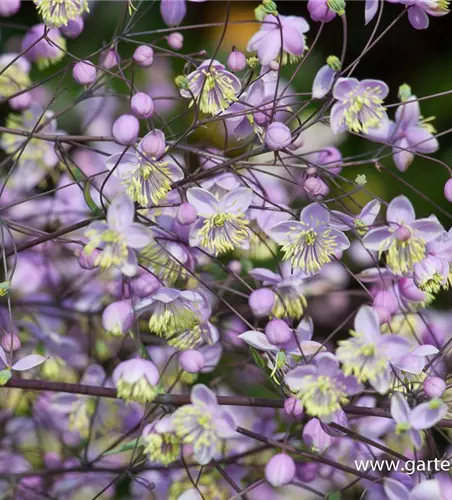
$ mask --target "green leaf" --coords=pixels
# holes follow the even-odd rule
[[[11,371],[8,369],[4,369],[0,371],[0,386],[4,386],[10,380],[12,376]]]
[[[103,454],[106,455],[112,455],[117,454],[128,451],[134,450],[135,448],[145,446],[142,442],[142,438],[141,437],[133,440],[127,443],[125,443],[114,448]]]
[[[258,367],[266,371],[267,373],[268,369],[267,364],[265,360],[259,353],[256,349],[251,346],[249,346],[250,351],[253,358]]]

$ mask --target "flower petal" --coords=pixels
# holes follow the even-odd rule
[[[400,195],[393,199],[390,203],[387,210],[387,221],[390,223],[400,224],[404,223],[410,225],[415,219],[415,212],[413,207],[411,203],[406,196]]]
[[[431,480],[424,480],[420,483],[416,485],[413,489],[410,494],[410,500],[426,500],[424,499],[433,500],[442,500],[440,485],[438,480],[433,479]]]
[[[196,384],[192,389],[190,399],[194,405],[201,405],[205,406],[211,410],[215,410],[217,407],[217,399],[214,393],[206,386],[201,384]]]
[[[125,194],[123,194],[115,197],[112,201],[107,211],[107,220],[109,228],[124,234],[132,223],[134,218],[135,209],[133,201]]]
[[[386,495],[388,500],[410,500],[410,493],[408,489],[407,489],[405,485],[393,479],[389,478],[384,478],[384,491]]]
[[[228,213],[243,214],[248,208],[251,202],[253,191],[248,188],[241,187],[230,192],[221,199],[220,204],[222,210]]]
[[[49,358],[38,355],[32,354],[26,356],[22,358],[13,365],[11,369],[18,371],[24,371],[32,368],[37,366],[41,364]]]
[[[391,398],[391,408],[390,412],[393,419],[398,423],[405,423],[409,422],[410,413],[410,409],[406,400],[402,394],[395,392]]]
[[[213,194],[206,190],[198,187],[194,187],[187,190],[187,199],[190,204],[194,206],[198,214],[204,217],[207,217],[219,212],[220,208],[217,200]]]
[[[256,331],[250,331],[252,330],[242,333],[237,337],[253,347],[259,350],[268,351],[275,351],[279,349],[269,342],[266,335],[264,333]]]

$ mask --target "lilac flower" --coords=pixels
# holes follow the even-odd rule
[[[241,89],[241,84],[239,79],[231,73],[225,70],[225,67],[216,60],[209,59],[204,61],[198,68],[186,77],[187,85],[187,89],[182,88],[180,92],[182,97],[192,99],[190,106],[195,103],[202,112],[215,115],[229,107],[231,103],[237,99],[237,95]]]
[[[190,246],[194,247],[198,246],[213,254],[217,255],[240,248],[248,248],[250,236],[248,228],[249,222],[245,214],[251,202],[252,190],[247,188],[239,188],[218,199],[206,190],[199,188],[189,188],[187,192],[187,199],[196,209],[200,217],[192,227],[190,233]]]
[[[146,207],[151,203],[158,205],[160,201],[166,197],[171,188],[172,183],[184,179],[184,172],[180,167],[172,163],[169,159],[152,157],[146,154],[143,150],[143,145],[151,132],[141,140],[136,153],[118,153],[114,154],[108,158],[106,164],[108,169],[113,171],[114,174],[126,188],[126,191],[132,200],[140,204],[141,206]]]
[[[143,429],[142,438],[144,445],[145,445],[144,452],[148,457],[151,462],[160,464],[167,466],[171,463],[177,460],[180,456],[181,451],[180,446],[180,442],[175,434],[170,415],[166,415],[161,419],[148,425]]]
[[[361,391],[361,386],[353,376],[345,376],[343,372],[339,369],[339,363],[332,353],[321,353],[315,357],[311,364],[295,368],[285,375],[285,381],[290,389],[302,403],[307,413],[313,417],[317,417],[322,421],[326,423],[332,422],[334,417],[341,408],[342,405],[348,402],[347,396],[356,394]]]
[[[203,385],[196,385],[192,388],[191,395],[191,404],[181,407],[175,411],[172,417],[172,424],[175,430],[176,435],[181,439],[184,444],[192,444],[195,458],[200,465],[205,465],[219,456],[221,448],[221,443],[223,439],[228,439],[234,436],[236,427],[235,419],[230,411],[219,406],[216,397],[212,391]]]
[[[332,210],[331,215],[331,226],[342,231],[355,230],[359,236],[363,236],[366,234],[370,227],[375,221],[381,209],[381,203],[377,200],[372,200],[363,207],[359,214],[355,216],[351,216],[335,210]]]
[[[331,261],[331,257],[336,252],[347,249],[350,244],[344,233],[330,226],[330,215],[327,209],[317,203],[312,203],[302,210],[300,216],[300,222],[294,221],[282,222],[275,225],[271,231],[271,236],[281,247],[284,253],[284,260],[289,260],[293,267],[302,269],[309,277],[321,270],[323,266]]]
[[[298,61],[303,54],[305,49],[305,38],[304,34],[309,30],[309,26],[304,18],[295,16],[280,16],[276,17],[270,14],[265,17],[259,31],[252,36],[248,43],[247,51],[252,52],[257,52],[260,61],[262,65],[267,65],[274,60],[278,60],[282,50],[282,59],[281,64],[293,63]]]
[[[331,128],[335,134],[348,130],[358,133],[362,132],[367,133],[370,128],[379,128],[387,118],[386,111],[382,104],[388,94],[389,90],[388,86],[383,82],[379,80],[372,80],[368,79],[360,81],[354,78],[339,78],[333,88],[333,95],[337,102],[333,105],[330,116]]]
[[[437,479],[424,480],[416,485],[411,491],[402,483],[392,478],[384,478],[383,485],[384,492],[388,500],[440,500],[446,497],[442,497],[439,483]]]
[[[39,24],[34,26],[27,32],[22,41],[22,51],[29,60],[36,63],[39,69],[43,69],[58,62],[64,57],[66,48],[66,42],[57,28],[49,30],[45,24]]]
[[[96,221],[91,223],[86,230],[85,234],[89,241],[85,246],[84,251],[89,256],[96,248],[101,250],[95,261],[95,265],[105,269],[109,268],[113,266],[118,267],[125,276],[135,276],[137,269],[137,259],[135,251],[143,248],[152,242],[152,237],[150,231],[144,226],[138,223],[133,222],[134,216],[134,205],[128,196],[122,195],[114,198],[107,211],[107,218],[106,222]]]
[[[162,287],[148,298],[137,303],[135,310],[136,314],[139,315],[145,312],[150,312],[151,316],[149,323],[150,330],[158,335],[167,337],[185,330],[193,328],[196,324],[200,322],[200,313],[199,308],[202,304],[204,299],[198,292],[188,290],[184,291],[180,291],[176,289]]]
[[[50,27],[55,27],[66,26],[71,19],[72,21],[86,12],[89,12],[88,0],[33,0],[37,7],[37,11],[42,17],[46,25]]]
[[[385,394],[389,389],[393,373],[391,364],[410,352],[410,344],[408,340],[400,336],[393,334],[382,335],[380,329],[380,322],[377,312],[369,306],[361,306],[355,318],[354,328],[349,339],[339,341],[336,356],[342,362],[345,375],[354,374],[360,382],[368,382],[381,394]]]
[[[121,362],[115,369],[113,373],[113,380],[117,388],[118,396],[128,402],[135,401],[143,404],[153,401],[157,394],[157,385],[160,377],[159,372],[155,365],[150,361],[145,359],[137,358]]]
[[[441,235],[444,230],[441,225],[436,219],[430,218],[416,220],[414,209],[411,203],[405,196],[401,195],[393,199],[387,208],[387,217],[388,225],[372,229],[364,236],[363,243],[367,249],[379,251],[380,255],[386,251],[386,261],[391,270],[399,275],[413,270],[414,264],[422,261],[425,255],[426,244]]]
[[[271,458],[266,465],[265,470],[265,478],[273,487],[280,487],[290,483],[296,472],[296,466],[293,458],[285,453],[279,453]]]
[[[412,26],[416,29],[420,30],[428,28],[429,24],[429,16],[438,17],[443,16],[449,13],[448,7],[449,5],[449,0],[387,0],[393,3],[399,3],[407,6],[408,10],[408,18]]]
[[[18,371],[20,372],[28,370],[40,365],[45,362],[49,358],[39,355],[35,354],[31,354],[24,356],[20,359],[14,363],[10,363],[4,350],[0,345],[0,359],[4,366],[4,367],[0,372],[0,386],[5,385],[7,381],[11,378],[11,371]]]
[[[396,423],[395,431],[396,435],[408,435],[413,445],[418,449],[421,447],[422,441],[420,430],[428,429],[434,426],[446,415],[448,408],[446,404],[441,400],[437,399],[422,403],[411,410],[404,396],[395,391],[391,399],[391,415]]]

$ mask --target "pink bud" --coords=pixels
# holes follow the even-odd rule
[[[318,465],[314,462],[305,462],[298,464],[297,471],[297,477],[302,481],[307,483],[312,481],[316,478],[318,469]]]
[[[270,150],[274,151],[278,151],[287,147],[291,142],[292,137],[290,129],[286,125],[281,122],[272,122],[268,127],[265,136],[265,143]]]
[[[273,487],[280,487],[290,483],[294,476],[295,476],[296,468],[294,460],[288,455],[284,453],[279,453],[281,454],[274,455],[268,462],[265,468],[265,478]]]
[[[237,260],[231,260],[228,265],[228,269],[232,272],[236,274],[240,274],[242,271],[243,267],[241,262]]]
[[[184,39],[182,34],[178,32],[174,32],[169,35],[167,39],[168,45],[174,50],[180,50],[183,46]]]
[[[245,69],[247,64],[245,55],[242,52],[233,50],[228,57],[227,61],[227,65],[230,70],[235,72],[244,70]]]
[[[32,96],[31,92],[25,92],[15,97],[9,99],[9,104],[11,108],[17,111],[22,111],[28,109],[30,105],[32,100]]]
[[[293,336],[292,329],[288,326],[286,322],[280,319],[273,319],[267,323],[265,329],[265,333],[270,343],[277,346],[280,346],[285,344],[291,340]]]
[[[141,45],[134,51],[133,59],[135,63],[142,67],[149,67],[152,65],[154,57],[154,52],[152,48],[145,45]]]
[[[177,26],[181,23],[185,16],[186,12],[186,4],[185,0],[162,0],[160,4],[160,9],[161,15],[164,21],[167,26]]]
[[[95,262],[100,252],[98,249],[94,249],[94,251],[89,254],[88,254],[83,251],[81,251],[79,256],[78,258],[79,264],[81,268],[87,270],[91,270],[95,268],[96,267]]]
[[[447,201],[452,202],[452,178],[451,178],[445,183],[444,188],[444,195],[447,200]]]
[[[294,397],[290,397],[284,401],[284,411],[286,415],[293,418],[300,419],[303,415],[303,407],[301,403],[301,401]]]
[[[147,134],[141,141],[140,146],[143,152],[152,157],[157,159],[161,157],[165,152],[165,146],[166,148],[165,140],[165,136],[162,130],[156,129]]]
[[[103,68],[109,70],[113,68],[118,65],[120,59],[117,53],[114,49],[105,49],[101,54],[99,58],[99,65]]]
[[[139,134],[139,122],[135,116],[128,114],[121,115],[114,123],[112,130],[112,134],[116,142],[123,145],[130,145],[134,143],[137,139]]]
[[[257,317],[264,317],[270,314],[276,299],[274,292],[268,288],[262,288],[252,292],[249,298],[249,305],[253,314]]]
[[[96,69],[93,64],[88,61],[81,61],[76,64],[73,69],[72,74],[74,79],[78,84],[83,85],[87,85],[91,84],[95,82],[97,77],[97,73]]]
[[[194,350],[187,350],[182,352],[179,359],[179,363],[182,369],[190,373],[198,373],[205,365],[205,360],[203,355],[201,352]]]
[[[137,92],[131,99],[131,110],[136,117],[146,119],[152,116],[154,109],[154,103],[151,97],[147,94],[142,92]]]
[[[68,38],[75,39],[83,32],[84,26],[84,22],[82,17],[79,16],[72,20],[69,20],[66,26],[61,26],[60,31]]]
[[[304,188],[306,192],[310,195],[315,198],[319,198],[323,197],[325,192],[328,192],[328,188],[320,177],[313,176],[306,179],[304,183]]]
[[[161,284],[157,277],[148,272],[144,272],[136,278],[135,277],[131,283],[132,289],[134,294],[141,298],[145,298],[147,297],[156,291],[161,287]]]
[[[335,12],[329,8],[327,0],[309,0],[307,6],[312,20],[322,22],[328,23],[336,16],[336,12]]]
[[[104,329],[108,332],[114,335],[122,335],[130,329],[133,323],[134,315],[131,302],[127,300],[112,303],[106,307],[102,315],[102,324]]]
[[[178,208],[177,212],[176,219],[179,223],[183,225],[187,225],[191,224],[196,221],[197,217],[197,213],[195,207],[187,202],[183,202]]]
[[[20,349],[21,345],[20,339],[17,335],[6,332],[5,333],[2,337],[1,341],[1,345],[4,350],[8,352],[12,352],[17,350]]]
[[[423,387],[425,395],[430,398],[436,399],[441,397],[445,391],[447,386],[444,380],[438,377],[428,377],[424,382]]]
[[[19,10],[21,5],[21,1],[19,0],[1,0],[0,5],[0,17],[10,17],[16,14]]]

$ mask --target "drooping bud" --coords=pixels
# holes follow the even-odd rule
[[[444,380],[438,377],[428,377],[424,382],[423,387],[425,395],[430,398],[436,399],[441,397],[445,391],[447,386]]]
[[[100,54],[99,61],[99,65],[103,68],[109,70],[117,66],[120,60],[119,56],[115,49],[106,49]]]
[[[329,7],[327,0],[309,0],[307,6],[312,20],[315,21],[328,23],[329,22],[336,17],[336,12]]]
[[[274,151],[278,151],[287,147],[288,147],[291,142],[292,138],[290,129],[282,122],[272,122],[268,127],[266,131],[265,138],[265,143],[270,150]]]
[[[284,401],[284,411],[287,416],[297,419],[301,419],[303,415],[303,407],[299,399],[298,399],[294,397],[290,397]]]
[[[154,158],[159,158],[164,155],[166,146],[164,132],[158,129],[155,129],[147,134],[140,143],[142,151],[148,155]]]
[[[178,26],[183,20],[186,14],[186,4],[185,0],[162,0],[160,5],[160,9],[161,15],[166,25],[171,27],[174,26]]]
[[[265,333],[270,343],[277,346],[280,346],[285,344],[291,340],[293,336],[293,332],[286,322],[280,319],[273,319],[268,322],[265,328]]]
[[[284,453],[280,453],[271,458],[266,465],[265,470],[265,478],[273,487],[280,487],[290,483],[294,476],[295,476],[296,468],[294,460],[288,455]]]
[[[60,29],[64,36],[68,38],[73,39],[77,38],[83,31],[84,27],[84,22],[82,17],[79,16],[74,19],[68,21],[67,25],[63,25]]]
[[[249,298],[249,305],[253,314],[257,317],[264,317],[270,314],[275,303],[276,297],[273,291],[268,288],[262,288],[252,292]]]
[[[104,329],[112,335],[117,336],[125,334],[132,326],[134,317],[132,306],[130,301],[125,300],[123,301],[119,301],[108,305],[103,312],[102,317],[102,324]]]
[[[230,70],[235,72],[244,70],[246,68],[247,64],[246,58],[244,54],[243,53],[239,51],[233,50],[229,55],[227,61],[227,65]]]
[[[79,61],[74,67],[72,73],[74,79],[78,84],[83,85],[89,85],[95,82],[97,77],[97,71],[95,67],[91,62],[87,61]]]
[[[323,198],[329,191],[328,187],[320,177],[316,176],[312,176],[307,178],[304,183],[304,188],[307,193],[312,197],[318,199]]]
[[[184,40],[184,38],[182,34],[178,32],[174,32],[169,35],[167,39],[168,45],[174,50],[178,50],[182,49]]]
[[[20,339],[17,335],[6,332],[5,333],[2,337],[1,342],[1,347],[7,352],[13,352],[19,349],[20,349],[21,345]]]
[[[154,57],[154,52],[152,48],[145,45],[141,45],[134,51],[133,59],[135,63],[142,67],[149,67],[152,65]]]
[[[14,15],[19,11],[21,4],[21,0],[2,0],[0,3],[0,17],[10,17]]]
[[[444,195],[447,201],[452,202],[452,178],[451,178],[445,183],[444,188]]]
[[[205,365],[205,360],[203,355],[201,352],[194,350],[187,350],[182,352],[179,359],[179,363],[182,369],[190,373],[198,373]]]
[[[116,142],[123,145],[130,145],[134,143],[137,139],[139,134],[139,122],[135,116],[128,114],[121,115],[114,123],[112,130],[112,134]]]
[[[197,213],[195,207],[187,202],[183,202],[178,208],[177,212],[176,219],[179,223],[183,225],[187,225],[191,224],[196,221],[197,217]]]
[[[146,119],[152,116],[154,109],[154,103],[151,97],[147,93],[139,92],[132,96],[131,101],[131,110],[136,117]]]
[[[29,108],[30,105],[32,101],[32,95],[30,91],[29,92],[25,92],[15,97],[11,98],[10,98],[8,102],[11,108],[18,111],[23,111]]]

